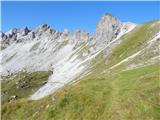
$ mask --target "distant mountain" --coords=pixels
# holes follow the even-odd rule
[[[160,22],[159,20],[148,22],[141,24],[136,24],[129,22],[123,23],[115,17],[110,14],[105,14],[98,23],[94,34],[91,36],[85,31],[78,30],[74,32],[69,32],[67,29],[63,32],[59,32],[51,28],[46,24],[39,26],[31,31],[27,28],[17,29],[15,28],[5,33],[1,33],[1,64],[2,86],[2,118],[9,120],[17,117],[20,119],[56,119],[72,119],[77,120],[82,118],[89,120],[98,119],[121,120],[128,119],[132,116],[133,120],[144,119],[157,119],[159,118],[156,112],[159,111],[158,102],[158,91],[160,92],[158,85],[159,77],[159,61],[160,57],[159,53],[160,39]],[[27,115],[19,112],[25,110],[25,104],[29,111],[33,112],[27,118]],[[18,105],[21,107],[12,112],[12,106]],[[8,115],[6,111],[11,111],[13,114]],[[16,100],[14,104],[7,101],[12,101]],[[34,108],[29,108],[32,107],[32,101],[34,105]],[[31,100],[40,100],[36,102]],[[23,102],[24,97],[30,100],[25,99]],[[19,118],[19,114],[23,115]],[[42,110],[47,109],[45,112]]]

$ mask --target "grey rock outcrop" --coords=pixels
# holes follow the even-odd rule
[[[33,30],[32,31],[38,36],[40,36],[47,31],[47,30],[51,27],[46,24],[43,24],[39,26]]]
[[[26,26],[25,28],[19,29],[16,28],[12,29],[6,33],[1,33],[1,49],[3,49],[7,47],[9,45],[15,42],[16,43],[23,42],[21,41],[27,40],[25,38],[28,34],[30,31]]]
[[[75,43],[78,45],[82,43],[86,43],[85,42],[89,41],[89,32],[88,34],[85,30],[81,31],[78,29],[73,33],[73,38]]]
[[[0,34],[1,38],[0,39],[0,46],[1,50],[5,48],[9,45],[9,37],[2,32]]]
[[[117,37],[117,36],[120,32],[123,25],[118,19],[110,14],[105,14],[101,19],[97,26],[96,30],[94,34],[93,39],[95,42],[97,47],[99,47],[103,46],[107,44]]]
[[[20,35],[18,36],[25,36],[31,31],[26,27],[23,29],[19,29],[17,33]]]

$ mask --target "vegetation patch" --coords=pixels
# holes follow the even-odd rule
[[[9,102],[16,99],[25,98],[29,97],[29,95],[33,94],[39,88],[43,85],[45,84],[48,79],[48,78],[51,74],[51,72],[43,71],[40,71],[36,72],[29,73],[25,72],[21,72],[14,75],[8,76],[2,79],[1,83],[2,103],[3,104],[7,102]]]

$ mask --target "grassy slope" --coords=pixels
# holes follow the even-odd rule
[[[159,97],[160,89],[160,85],[159,87],[160,79],[159,73],[160,75],[159,63],[147,66],[132,70],[126,71],[122,71],[123,67],[119,67],[109,71],[108,67],[115,64],[136,52],[143,48],[145,46],[145,42],[155,34],[158,30],[157,26],[153,28],[149,27],[153,24],[151,23],[147,23],[138,28],[130,34],[124,36],[122,43],[113,50],[113,54],[106,59],[111,60],[111,64],[105,65],[105,59],[101,53],[96,61],[98,62],[93,61],[94,65],[92,69],[92,73],[84,78],[76,84],[71,85],[64,88],[49,96],[37,101],[31,101],[24,99],[20,99],[16,101],[10,103],[6,103],[2,105],[2,120],[11,120],[15,119],[22,120],[65,120],[63,119],[70,120],[156,120],[160,119],[160,95]],[[56,97],[56,101],[52,101],[52,96]]]
[[[89,120],[115,120],[119,119],[132,120],[148,120],[152,119],[156,120],[160,119],[159,113],[160,109],[159,98],[159,94],[160,90],[159,85],[159,69],[157,64],[150,66],[120,73],[112,76],[109,74],[105,74],[100,77],[94,78],[90,75],[87,79],[81,81],[77,84],[71,86],[67,86],[63,89],[54,94],[56,101],[52,101],[50,96],[38,101],[29,101],[24,99],[18,100],[14,102],[5,104],[2,107],[2,119],[7,120],[11,120],[15,119],[22,120],[22,119],[29,120],[45,120],[49,119],[62,120],[66,119],[69,120],[82,120],[80,119]]]
[[[117,63],[131,55],[146,47],[147,43],[147,41],[151,40],[154,35],[160,31],[160,24],[155,25],[157,26],[152,27],[152,25],[157,21],[151,21],[153,22],[148,22],[143,24],[139,26],[134,30],[128,34],[123,36],[122,38],[121,38],[123,42],[114,49],[112,54],[107,58],[109,62],[110,61],[111,61],[109,65],[108,63],[108,66],[111,66]]]
[[[2,80],[1,85],[1,92],[6,94],[2,96],[2,104],[6,102],[9,102],[10,101],[10,97],[16,95],[18,99],[20,98],[29,97],[29,95],[33,93],[39,88],[42,86],[43,82],[47,81],[49,76],[51,75],[51,72],[41,71],[37,72],[29,73],[24,72],[18,73],[14,75],[9,76],[5,78],[2,78],[5,80]],[[16,82],[19,82],[17,86],[16,83]]]

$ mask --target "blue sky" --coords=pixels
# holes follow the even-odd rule
[[[38,2],[32,2],[34,1],[26,2],[4,2],[3,0],[2,5],[2,31],[5,32],[12,28],[21,28],[27,26],[31,29],[32,29],[38,26],[38,25],[46,23],[52,27],[57,30],[62,31],[66,28],[70,31],[75,31],[76,29],[80,29],[88,31],[89,33],[93,33],[95,29],[97,23],[103,14],[108,13],[110,13],[117,17],[122,21],[129,21],[137,23],[144,23],[142,22],[158,19],[158,9],[160,2],[127,2],[128,1],[122,2],[95,2],[97,1],[91,2]]]

